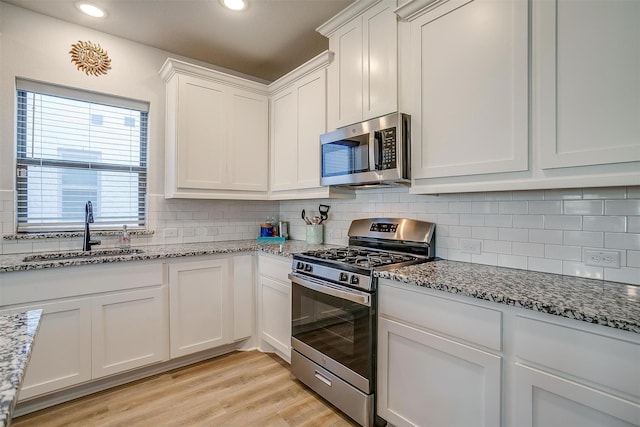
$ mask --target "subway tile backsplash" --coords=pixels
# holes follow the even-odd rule
[[[331,208],[325,231],[325,243],[348,244],[347,230],[352,219],[364,217],[406,217],[436,222],[436,254],[446,259],[623,282],[640,285],[640,186],[626,187],[451,194],[438,196],[409,194],[407,189],[377,189],[359,190],[355,199],[343,200],[286,201],[280,203],[280,216],[291,223],[291,236],[296,239],[304,239],[304,225],[298,216],[302,207],[313,214],[319,203],[330,204]],[[586,265],[585,249],[619,252],[621,268],[610,268]],[[460,242],[465,239],[480,241],[481,254],[465,253]]]
[[[444,195],[411,195],[406,188],[357,190],[355,199],[327,199],[284,201],[167,200],[161,195],[149,195],[149,228],[156,232],[150,236],[134,236],[133,245],[165,244],[250,239],[257,237],[260,223],[272,215],[290,222],[290,237],[304,241],[306,233],[300,213],[304,207],[308,216],[317,215],[320,202],[331,206],[324,236],[325,243],[344,245],[348,242],[347,230],[353,219],[367,217],[408,217],[436,223],[436,254],[446,259],[623,282],[640,286],[640,186],[625,187],[448,194]],[[79,249],[82,239],[43,239],[36,241],[0,240],[0,254]],[[586,265],[585,249],[616,251],[620,254],[620,269]],[[0,217],[2,234],[14,233],[13,192],[0,190]],[[461,240],[479,241],[480,254],[464,252]],[[106,247],[115,245],[116,238],[101,238]]]

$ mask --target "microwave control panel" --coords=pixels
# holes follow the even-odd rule
[[[396,156],[397,152],[396,147],[396,130],[395,126],[390,128],[381,130],[375,133],[379,150],[378,149],[379,157],[377,161],[376,169],[381,170],[396,169],[397,161]]]

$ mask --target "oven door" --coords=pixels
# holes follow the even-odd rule
[[[292,348],[368,395],[373,392],[375,365],[374,355],[375,335],[375,294],[364,292],[316,279],[292,273],[288,276],[292,282]]]

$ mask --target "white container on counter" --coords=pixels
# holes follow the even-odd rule
[[[323,244],[323,232],[324,226],[321,224],[306,225],[306,242],[310,244]]]

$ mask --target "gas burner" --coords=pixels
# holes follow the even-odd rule
[[[419,259],[412,255],[401,254],[360,248],[347,247],[341,248],[333,248],[322,250],[309,251],[302,254],[308,257],[333,262],[337,264],[343,264],[355,266],[359,268],[369,269],[382,266],[386,266],[399,263],[412,262]]]

